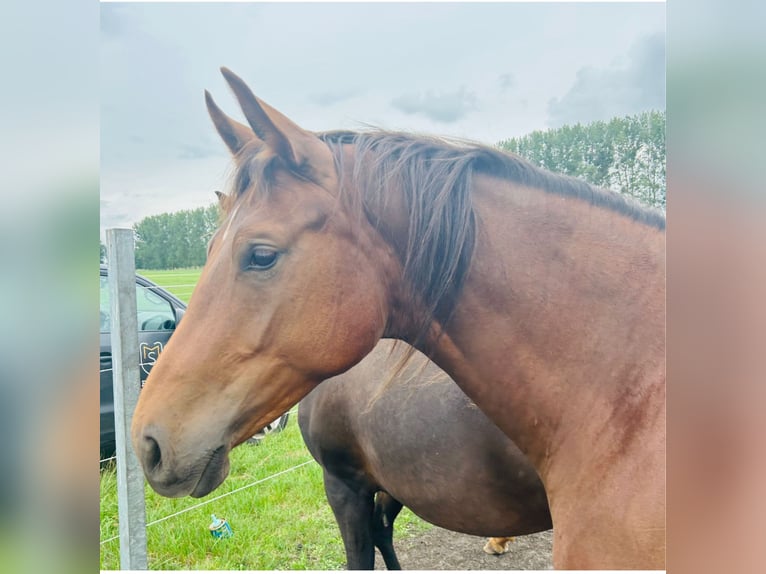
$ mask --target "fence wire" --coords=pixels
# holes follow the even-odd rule
[[[184,509],[180,511],[153,521],[147,523],[146,527],[151,526],[186,513],[241,491],[247,489],[295,470],[316,461],[312,458],[290,468],[278,472],[274,474],[228,492],[208,500]],[[119,535],[101,541],[101,546],[109,542],[119,539]]]

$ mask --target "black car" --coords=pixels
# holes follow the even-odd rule
[[[136,274],[136,279],[140,377],[142,387],[150,371],[184,314],[186,307],[184,302],[144,277]],[[101,264],[100,269],[100,449],[102,458],[112,456],[116,451],[110,324],[110,305],[107,267]],[[262,435],[268,432],[282,430],[289,416],[285,413],[253,437],[250,442],[257,442]]]

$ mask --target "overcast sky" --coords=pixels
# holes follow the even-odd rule
[[[231,162],[207,115],[202,91],[209,89],[221,107],[233,117],[245,121],[218,68],[227,66],[249,83],[254,93],[307,129],[318,130],[372,126],[466,138],[490,144],[537,130],[637,113],[651,109],[665,109],[665,3],[433,4],[344,3],[324,4],[102,3],[101,8],[101,228],[131,226],[147,215],[206,206],[216,200],[212,191],[224,188]]]

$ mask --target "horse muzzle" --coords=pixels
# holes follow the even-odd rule
[[[155,429],[147,428],[138,436],[134,436],[134,448],[147,480],[153,489],[162,496],[175,498],[188,495],[197,498],[205,496],[217,488],[227,477],[230,466],[228,455],[229,450],[224,444],[211,448],[197,447],[187,452],[180,451],[176,448],[170,448],[169,441],[163,440],[162,433]]]

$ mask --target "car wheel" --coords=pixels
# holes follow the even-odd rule
[[[268,434],[279,432],[284,429],[288,421],[289,413],[285,413],[278,418],[267,425],[245,442],[251,444],[259,444],[262,439]]]

